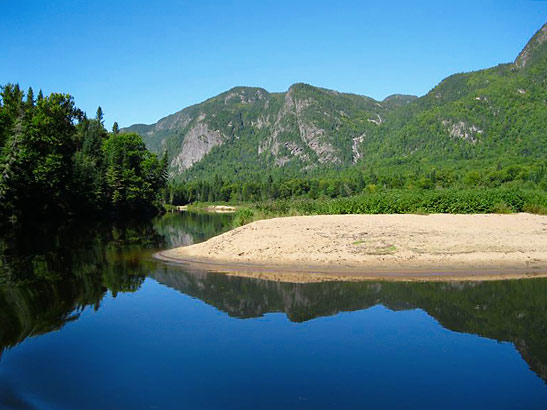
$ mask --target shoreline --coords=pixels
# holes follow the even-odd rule
[[[197,206],[181,205],[173,206],[173,210],[179,212],[183,212],[192,211],[196,212],[217,213],[234,213],[238,210],[235,206],[227,205],[209,205],[201,207]]]
[[[455,281],[517,279],[547,277],[547,216],[525,214],[451,215],[447,214],[419,215],[329,215],[277,218],[257,221],[212,238],[200,244],[158,252],[154,257],[168,263],[233,275],[280,281],[303,282],[381,280],[398,281]]]

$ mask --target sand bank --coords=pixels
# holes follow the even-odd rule
[[[277,218],[255,222],[220,235],[202,243],[160,252],[155,256],[169,262],[184,263],[205,269],[239,275],[295,282],[334,280],[358,280],[375,279],[398,280],[485,280],[547,276],[547,216],[524,214],[496,215],[458,215],[436,214],[431,215],[330,215]]]
[[[215,206],[209,206],[204,209],[208,212],[221,213],[231,213],[236,212],[236,208],[233,206],[217,205],[213,205]]]
[[[208,206],[201,209],[202,210],[206,212],[217,213],[231,213],[236,212],[237,208],[233,206],[219,205],[211,205],[213,206]],[[180,212],[187,211],[189,209],[188,205],[184,205],[182,206],[175,206],[175,209]]]

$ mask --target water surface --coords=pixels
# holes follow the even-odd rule
[[[547,408],[547,279],[496,282],[409,284],[384,282],[291,284],[232,277],[161,264],[150,258],[154,250],[200,241],[230,228],[230,215],[170,214],[149,223],[136,223],[119,226],[72,226],[8,233],[0,241],[0,409],[232,409],[483,408]]]

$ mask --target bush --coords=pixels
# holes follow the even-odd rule
[[[246,208],[238,208],[234,217],[233,223],[234,227],[237,227],[242,226],[251,222],[256,219],[255,218],[255,211],[249,208],[244,207]]]

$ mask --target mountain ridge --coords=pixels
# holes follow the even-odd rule
[[[422,97],[394,94],[380,101],[361,95],[342,92],[295,82],[286,92],[270,92],[260,87],[237,86],[216,96],[162,118],[155,124],[136,124],[122,130],[138,132],[152,151],[167,151],[170,164],[170,176],[184,179],[209,178],[214,171],[233,178],[248,177],[259,171],[281,169],[288,173],[318,172],[324,169],[347,169],[358,163],[379,165],[383,160],[396,161],[424,158],[434,161],[444,159],[462,160],[503,155],[533,157],[544,155],[547,151],[544,125],[547,121],[546,95],[547,51],[547,23],[535,34],[513,62],[468,73],[457,73],[446,78]]]

